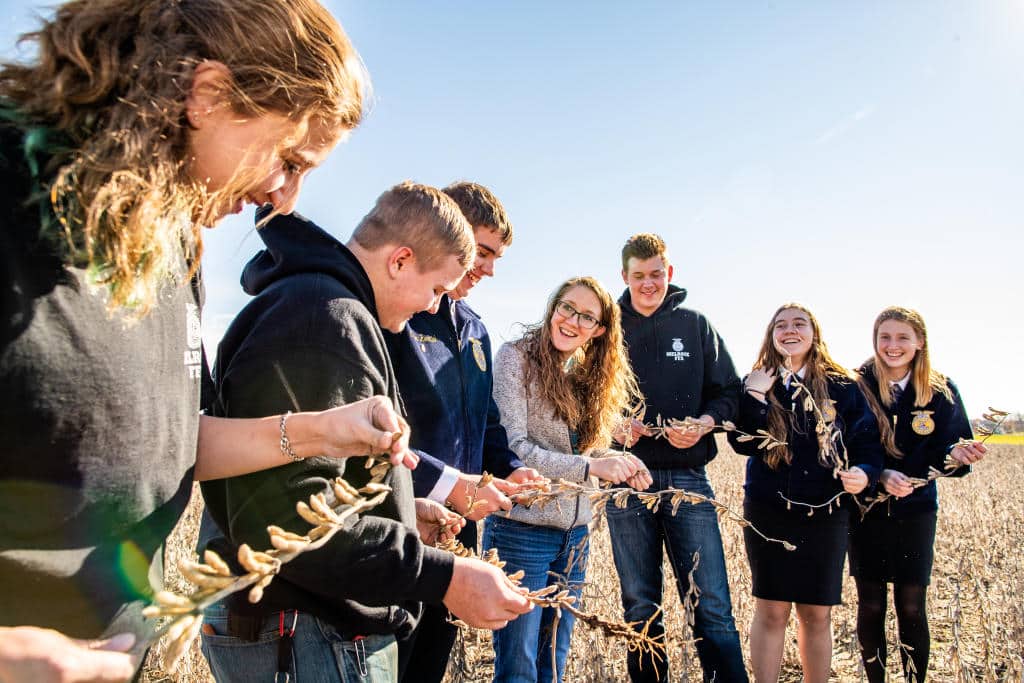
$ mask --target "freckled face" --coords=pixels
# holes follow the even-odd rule
[[[773,329],[773,337],[776,349],[784,355],[788,355],[791,359],[793,372],[798,371],[803,365],[814,341],[813,329],[807,313],[799,309],[789,308],[782,311],[776,316]]]
[[[189,132],[190,161],[188,171],[192,177],[205,185],[208,191],[214,192],[240,184],[216,206],[215,220],[240,212],[247,203],[258,205],[271,204],[281,213],[290,213],[294,208],[305,176],[325,159],[341,138],[337,133],[319,124],[298,123],[278,115],[246,116],[233,112],[228,106],[219,106],[195,118],[194,126]]]
[[[910,370],[911,364],[918,351],[923,347],[923,343],[914,330],[912,326],[905,322],[894,320],[885,320],[879,326],[876,337],[876,351],[887,369],[887,374],[894,379],[901,379]]]

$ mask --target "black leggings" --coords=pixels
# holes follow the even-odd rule
[[[900,651],[905,681],[919,683],[925,681],[930,645],[930,637],[926,609],[927,586],[908,584],[894,584],[894,599],[900,643]],[[860,643],[863,662],[869,683],[884,683],[886,657],[885,618],[887,606],[887,583],[856,579],[858,598],[857,632]]]

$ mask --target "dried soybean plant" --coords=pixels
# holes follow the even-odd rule
[[[348,518],[379,505],[392,489],[382,481],[392,466],[388,460],[370,455],[366,460],[366,467],[371,471],[371,479],[363,488],[356,489],[339,476],[331,484],[332,501],[324,491],[310,496],[308,503],[300,501],[296,504],[297,514],[313,527],[303,536],[272,525],[267,528],[272,549],[260,552],[245,544],[238,548],[237,560],[246,573],[240,576],[233,574],[229,565],[214,551],[204,551],[203,562],[183,560],[177,565],[182,576],[197,588],[187,596],[161,590],[154,597],[154,603],[142,610],[145,617],[170,619],[156,632],[157,637],[163,636],[169,643],[162,659],[166,672],[174,673],[178,663],[200,632],[204,610],[229,595],[247,589],[249,602],[256,603],[262,599],[264,590],[279,572],[282,566],[304,553],[322,547],[343,527]]]
[[[767,541],[781,544],[788,550],[795,550],[795,546],[785,540],[768,537],[732,508],[714,498],[683,489],[671,488],[653,492],[645,492],[626,487],[610,487],[594,489],[577,483],[559,479],[547,487],[539,486],[530,487],[512,496],[514,502],[525,507],[537,506],[539,509],[552,504],[558,505],[562,499],[587,496],[590,500],[594,518],[603,515],[609,502],[621,509],[627,507],[629,496],[634,496],[652,512],[657,512],[667,499],[667,504],[671,505],[671,511],[674,516],[683,503],[694,505],[707,503],[714,507],[719,520],[729,520],[742,527],[750,529]]]
[[[987,412],[982,415],[982,419],[986,424],[979,425],[974,431],[981,439],[975,440],[960,438],[953,447],[975,443],[984,444],[997,430],[1008,417],[1008,412],[989,407]],[[916,489],[924,486],[937,479],[951,476],[955,474],[962,464],[951,456],[952,447],[950,453],[945,456],[943,471],[930,466],[927,478],[913,477],[908,477],[911,486]],[[866,499],[866,504],[862,503],[855,497],[862,519],[876,505],[887,500],[893,496],[881,490],[874,497]]]
[[[604,515],[608,501],[620,508],[625,508],[630,496],[634,495],[650,510],[656,512],[667,498],[674,516],[683,502],[694,505],[708,503],[714,507],[719,520],[733,521],[742,527],[749,528],[767,541],[781,544],[788,550],[795,550],[795,546],[784,540],[771,538],[765,535],[731,507],[711,497],[682,489],[670,488],[654,492],[638,491],[630,487],[603,486],[596,490],[576,483],[560,479],[552,484],[528,484],[520,486],[518,492],[511,496],[514,503],[527,507],[536,506],[540,508],[552,504],[559,505],[562,499],[589,496],[594,518]],[[673,418],[664,421],[659,414],[653,424],[643,424],[653,438],[667,438],[668,430],[697,431],[709,433],[716,429],[739,434],[741,441],[761,440],[757,448],[769,450],[785,444],[764,430],[757,430],[757,434],[749,434],[738,429],[734,423],[727,421],[709,426],[691,417],[680,420]],[[629,421],[645,412],[642,403],[625,417],[620,429],[626,429]],[[624,445],[622,453],[627,452]]]
[[[687,576],[688,587],[685,595],[682,600],[684,622],[688,628],[691,637],[683,639],[682,646],[682,658],[684,662],[689,661],[691,656],[690,647],[696,644],[696,639],[692,637],[694,631],[696,614],[701,592],[695,577],[700,561],[700,552],[694,552],[692,556],[692,564]]]
[[[840,472],[849,469],[849,460],[842,433],[835,425],[835,411],[834,402],[827,398],[828,408],[819,405],[808,388],[791,368],[788,357],[785,366],[782,370],[781,378],[788,386],[795,387],[791,399],[791,412],[795,412],[797,400],[801,400],[804,412],[812,414],[815,419],[815,433],[819,447],[819,456],[823,462],[832,466],[834,478],[838,478]],[[838,510],[840,498],[848,492],[841,491],[825,502],[818,504],[811,504],[791,500],[779,491],[780,498],[786,502],[787,510],[791,509],[794,504],[808,509],[808,516],[813,516],[816,509],[827,508],[829,514],[833,513],[833,506]]]
[[[656,661],[664,661],[664,633],[652,637],[648,631],[658,612],[646,622],[618,622],[605,619],[599,615],[582,611],[575,604],[577,599],[571,594],[572,588],[562,581],[544,587],[538,590],[525,593],[525,597],[537,608],[551,608],[556,610],[556,618],[560,617],[562,610],[569,612],[580,622],[590,628],[602,632],[606,637],[623,640],[629,650],[648,654]],[[476,553],[462,544],[456,538],[438,543],[437,547],[461,557],[477,557]],[[479,558],[502,570],[506,563],[500,559],[497,550],[493,548],[485,551]],[[506,576],[512,586],[519,588],[525,573],[522,569]],[[460,627],[468,627],[462,620],[453,619],[452,623]]]

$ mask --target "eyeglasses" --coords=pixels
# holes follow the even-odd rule
[[[600,325],[601,321],[589,314],[578,311],[570,304],[563,300],[559,300],[555,307],[555,311],[564,318],[568,320],[575,316],[577,318],[579,326],[584,329],[593,329]]]

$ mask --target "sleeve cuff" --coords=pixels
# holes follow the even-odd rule
[[[413,598],[425,602],[439,605],[443,603],[443,599],[447,592],[453,576],[455,557],[452,553],[425,546],[418,586],[418,595]]]
[[[457,483],[460,471],[449,466],[445,465],[440,477],[426,497],[429,499],[444,505],[449,496]]]

